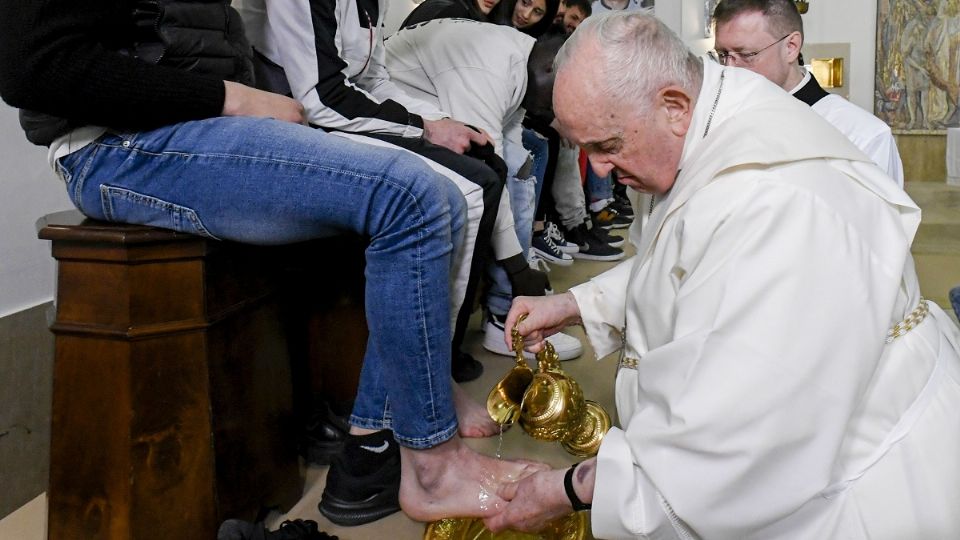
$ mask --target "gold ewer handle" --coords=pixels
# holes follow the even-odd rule
[[[487,411],[490,417],[501,426],[506,427],[511,425],[520,418],[520,412],[524,394],[533,379],[533,372],[525,360],[523,353],[523,338],[520,334],[517,327],[526,317],[525,313],[518,320],[511,332],[516,364],[500,381],[490,392],[487,399]]]

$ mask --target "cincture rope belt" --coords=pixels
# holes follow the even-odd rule
[[[888,332],[885,343],[891,343],[897,338],[904,335],[917,326],[925,319],[929,312],[928,300],[921,297],[916,308],[909,313],[904,319],[893,326]],[[619,368],[637,369],[639,359],[623,356],[619,362]]]
[[[885,343],[890,343],[896,339],[904,335],[923,321],[929,312],[928,301],[921,296],[917,307],[908,314],[904,319],[893,326],[888,332]]]

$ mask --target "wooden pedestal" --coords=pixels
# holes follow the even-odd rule
[[[262,506],[287,508],[299,499],[303,487],[297,457],[290,363],[290,349],[311,350],[302,343],[291,347],[280,292],[289,285],[289,268],[277,260],[289,256],[290,249],[243,246],[148,227],[107,224],[86,220],[76,211],[47,216],[38,222],[39,237],[52,241],[53,256],[58,260],[57,313],[53,328],[56,346],[54,372],[49,498],[49,539],[214,539],[219,522],[228,518],[253,519]],[[339,363],[341,375],[325,378],[322,384],[349,398],[354,393],[366,329],[352,307],[354,319],[344,324],[363,331],[347,339],[347,351],[322,362]],[[307,343],[322,343],[324,331],[343,336],[337,328],[316,328],[317,312],[302,307],[297,315],[307,329]]]

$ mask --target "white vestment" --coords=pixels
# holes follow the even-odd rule
[[[921,303],[909,246],[921,218],[918,207],[851,143],[806,106],[754,73],[705,61],[703,83],[673,189],[657,203],[644,230],[630,230],[638,255],[573,290],[593,346],[601,358],[619,348],[625,326],[625,348],[615,387],[620,426],[609,431],[600,447],[592,513],[593,532],[597,538],[850,539],[960,538],[960,361],[957,326],[933,302],[921,324],[887,343],[888,331]]]
[[[811,105],[813,110],[844,134],[862,151],[902,187],[904,182],[902,164],[893,134],[889,126],[874,115],[838,95],[828,94]],[[805,76],[791,94],[806,85],[812,76],[810,72],[805,72]]]

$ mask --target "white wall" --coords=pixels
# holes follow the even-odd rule
[[[843,68],[850,74],[849,100],[868,111],[873,112],[876,23],[876,0],[851,0],[835,1],[811,0],[808,13],[802,16],[806,43],[850,43],[850,57]],[[704,0],[657,0],[656,15],[673,29],[695,53],[703,53],[713,47],[713,39],[703,39],[704,23]]]
[[[35,224],[37,219],[51,212],[72,208],[62,183],[47,165],[45,148],[35,146],[26,141],[17,121],[17,111],[0,101],[0,196],[0,318],[53,299],[55,264],[50,254],[49,242],[37,239]]]
[[[850,77],[849,100],[868,111],[873,112],[874,73],[875,65],[877,0],[852,0],[834,1],[812,0],[807,14],[803,15],[805,39],[806,43],[850,43],[850,57],[843,68],[849,71]]]

